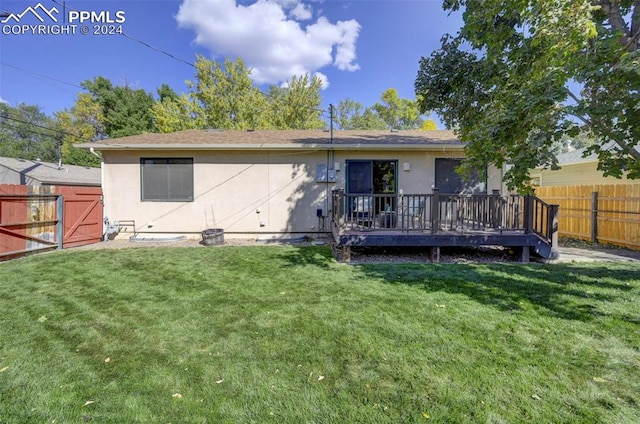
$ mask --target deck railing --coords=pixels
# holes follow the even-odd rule
[[[490,194],[475,194],[471,195],[440,193],[438,189],[433,189],[432,194],[348,194],[341,190],[333,191],[332,220],[337,227],[344,230],[377,231],[427,232],[454,231],[458,232],[477,231],[510,231],[533,232],[551,241],[555,229],[554,225],[557,209],[557,205],[549,205],[534,196],[500,195],[497,191]]]

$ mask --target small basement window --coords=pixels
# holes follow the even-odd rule
[[[193,177],[193,158],[141,158],[141,201],[185,202],[194,200]]]

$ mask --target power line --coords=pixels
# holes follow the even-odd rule
[[[90,142],[94,140],[88,140],[84,138],[68,132],[61,130],[53,128],[27,121],[10,117],[11,116],[0,116],[0,121],[7,119],[8,120],[28,125],[56,133],[60,134],[64,136],[72,137],[82,142]],[[27,131],[50,137],[54,137],[54,135],[40,132],[36,132],[33,130],[27,130]],[[21,129],[12,125],[9,125],[9,127],[15,130],[19,130]]]
[[[17,70],[31,75],[51,80],[60,83],[68,85],[77,88],[83,89],[83,87],[79,85],[71,83],[55,78],[51,77],[32,71],[13,65],[3,61],[0,61],[0,64]]]
[[[158,52],[167,56],[175,60],[183,63],[195,68],[194,64],[188,61],[178,57],[166,51],[151,45],[146,42],[134,37],[129,35],[123,31],[119,34],[146,47],[154,51]],[[60,0],[50,0],[54,3],[58,5],[73,11],[78,11],[65,4],[58,1]]]

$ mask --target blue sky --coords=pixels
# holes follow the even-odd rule
[[[456,33],[462,23],[460,14],[450,15],[442,9],[442,1],[414,0],[315,0],[311,1],[295,0],[202,0],[66,1],[66,14],[61,0],[17,1],[4,0],[0,9],[16,16],[1,24],[0,47],[0,99],[15,107],[18,103],[37,104],[48,114],[72,107],[82,81],[103,75],[115,84],[141,88],[153,93],[164,82],[178,92],[186,91],[185,80],[193,80],[194,68],[180,60],[193,63],[196,53],[218,61],[228,57],[242,57],[254,71],[255,80],[261,87],[281,83],[295,74],[316,74],[327,83],[322,93],[324,108],[349,97],[367,106],[377,101],[384,90],[393,86],[403,98],[414,98],[413,85],[421,56],[427,56],[440,46],[440,39],[445,32]],[[55,25],[75,25],[75,34],[33,34],[31,28],[24,30],[22,25],[44,25],[49,32]],[[109,35],[93,34],[95,30],[108,29],[109,24],[118,27],[134,40],[118,34]],[[70,12],[88,12],[88,19],[81,23]],[[20,16],[29,7],[36,8],[42,23],[30,12]],[[97,15],[102,12],[102,20],[121,21],[112,24],[99,22]],[[80,34],[82,25],[88,25],[89,35]],[[42,11],[47,9],[58,22],[54,21]],[[154,49],[158,49],[181,59],[177,60]]]

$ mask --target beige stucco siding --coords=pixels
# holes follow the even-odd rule
[[[435,181],[435,157],[461,158],[462,151],[381,151],[371,150],[335,151],[332,156],[325,150],[291,150],[162,151],[103,151],[104,165],[104,178],[105,214],[111,221],[134,220],[139,233],[176,233],[197,236],[206,228],[223,228],[226,237],[269,236],[293,233],[314,233],[321,224],[315,212],[320,208],[325,216],[329,214],[332,189],[345,188],[346,160],[381,159],[398,161],[397,187],[407,194],[430,193]],[[174,158],[193,158],[194,202],[141,202],[140,158]],[[323,164],[333,168],[336,162],[340,164],[336,183],[316,182],[317,165]],[[489,173],[488,190],[500,189],[500,180],[497,176],[498,171],[492,169]],[[325,222],[325,231],[329,228],[329,218]],[[407,162],[409,170],[404,170]]]
[[[196,152],[192,154],[147,151],[129,153],[105,152],[105,213],[112,221],[135,220],[138,232],[167,232],[198,233],[207,228],[223,228],[226,233],[279,233],[295,231],[313,231],[317,222],[315,206],[323,204],[326,183],[315,184],[315,163],[326,163],[325,152],[310,153],[290,152],[273,153],[267,152]],[[140,157],[192,157],[194,161],[194,202],[143,202],[140,198]]]

